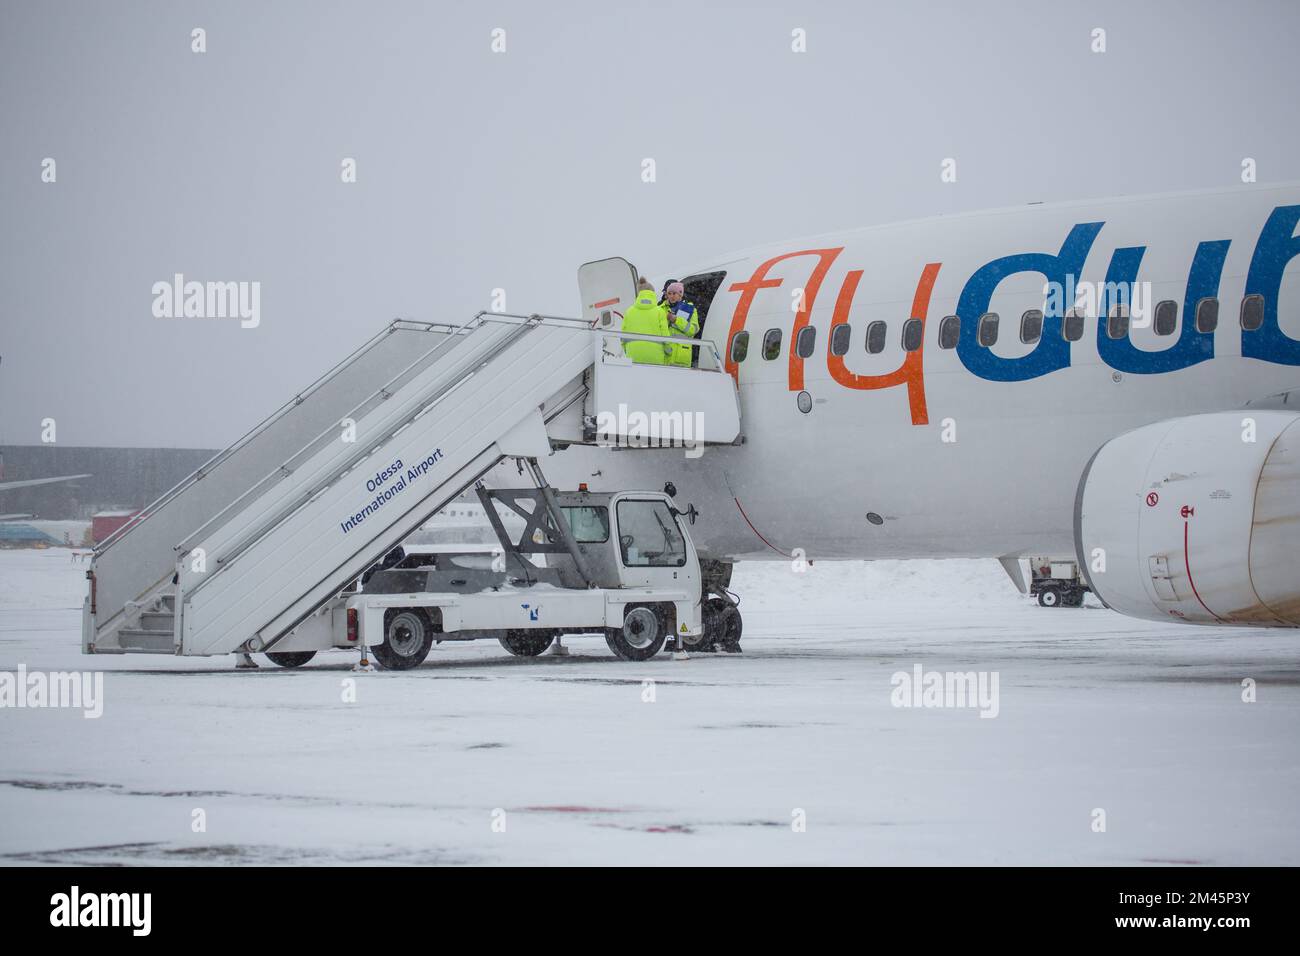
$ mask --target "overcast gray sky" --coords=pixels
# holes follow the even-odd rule
[[[218,447],[233,440],[394,317],[465,319],[504,287],[510,311],[579,312],[575,268],[585,260],[623,254],[651,275],[728,250],[827,230],[985,207],[1237,184],[1243,156],[1256,159],[1260,182],[1300,178],[1296,59],[1300,6],[1294,2],[878,3],[841,2],[465,3],[43,3],[2,0],[0,37],[0,443],[38,443],[42,418],[55,418],[59,444]],[[180,271],[187,279],[261,282],[261,323],[154,318],[152,285]],[[939,164],[957,158],[958,183],[941,183]],[[641,158],[656,158],[657,182],[641,182]],[[357,183],[340,182],[343,158],[356,158]],[[791,30],[806,30],[807,53],[791,53]],[[191,30],[206,29],[206,53],[191,52]],[[1091,52],[1093,28],[1106,29],[1106,53]],[[505,29],[506,53],[491,52],[493,28]],[[56,160],[56,182],[41,182],[44,158]]]

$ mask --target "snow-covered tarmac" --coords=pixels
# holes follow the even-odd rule
[[[103,670],[103,717],[62,709],[0,709],[0,862],[8,863],[929,864],[1299,864],[1300,849],[1300,633],[1150,625],[1098,608],[1044,610],[1014,592],[996,562],[820,563],[801,575],[785,564],[742,565],[734,582],[745,616],[744,654],[618,662],[598,638],[571,638],[571,658],[516,659],[493,642],[442,644],[417,671],[353,675],[351,654],[324,655],[301,671],[234,672],[231,659],[81,656],[79,633],[85,567],[54,550],[0,552],[0,671]],[[928,671],[990,672],[998,676],[998,716],[984,719],[976,708],[896,708],[891,677],[919,666]],[[1244,678],[1256,681],[1257,701],[1243,702]],[[355,703],[342,699],[355,679]]]

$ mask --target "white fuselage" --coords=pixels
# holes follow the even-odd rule
[[[748,355],[734,366],[741,395],[743,445],[708,448],[694,460],[678,449],[597,450],[572,446],[547,460],[548,478],[565,486],[584,480],[594,489],[655,488],[674,481],[680,507],[693,502],[702,514],[692,533],[702,556],[724,559],[943,557],[1072,552],[1072,509],[1080,473],[1097,447],[1126,430],[1168,417],[1227,409],[1300,384],[1300,257],[1296,258],[1300,187],[1293,184],[1178,195],[1033,206],[875,227],[775,245],[719,259],[690,274],[725,271],[701,333],[729,355],[735,332],[749,332]],[[1115,300],[1098,301],[1105,281],[1135,283],[1128,331],[1112,338],[1106,317]],[[1263,329],[1244,332],[1238,320],[1244,295],[1262,289],[1266,304]],[[1047,312],[1039,341],[1021,342],[1022,315],[1030,309]],[[1218,299],[1217,330],[1199,332],[1194,317],[1204,299]],[[1176,327],[1158,335],[1152,313],[1165,299],[1177,303]],[[1077,304],[1084,313],[1082,336],[1067,341],[1062,311]],[[989,312],[1000,317],[997,340],[989,347],[976,339],[981,317]],[[949,315],[960,316],[960,343],[941,348],[940,327]],[[920,347],[909,354],[903,344],[904,321],[923,319]],[[867,326],[886,322],[881,352],[867,353]],[[798,328],[816,329],[807,358],[793,354]],[[848,322],[848,350],[833,355],[831,328]],[[774,328],[782,333],[777,357],[764,359],[763,336]]]

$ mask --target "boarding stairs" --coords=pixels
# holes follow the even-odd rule
[[[702,413],[704,444],[731,444],[740,441],[739,395],[711,342],[697,341],[698,368],[634,365],[622,354],[622,340],[656,338],[621,333],[607,313],[587,311],[582,318],[481,312],[462,325],[396,320],[344,361],[148,507],[94,551],[83,618],[83,650],[87,653],[137,652],[194,655],[266,652],[356,580],[364,571],[505,458],[542,458],[559,444],[639,443],[645,436],[620,432],[627,408],[646,409],[669,400],[680,414]]]

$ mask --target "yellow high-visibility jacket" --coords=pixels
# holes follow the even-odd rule
[[[657,304],[655,294],[651,289],[638,293],[635,303],[625,312],[622,323],[622,331],[640,334],[666,336],[670,335],[665,308]],[[648,364],[667,364],[674,347],[669,344],[634,340],[624,342],[624,351],[634,362]]]
[[[698,311],[694,305],[682,298],[675,307],[664,303],[670,336],[693,339],[698,335],[700,327]],[[671,358],[671,364],[690,367],[693,349],[685,345],[675,345]],[[689,311],[689,316],[684,319],[679,316],[682,311]]]

